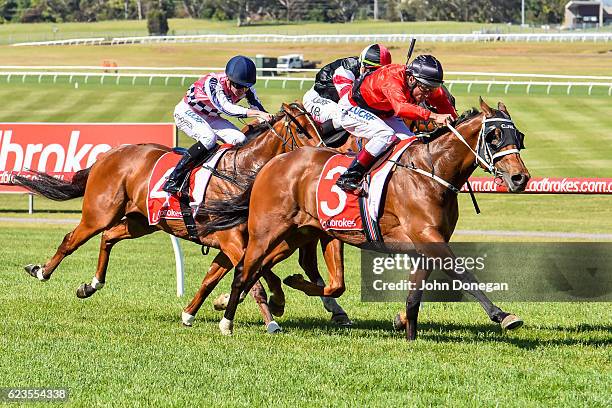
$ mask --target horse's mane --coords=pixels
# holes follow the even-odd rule
[[[242,145],[233,147],[229,150],[236,150],[244,147],[249,145],[252,141],[264,131],[268,130],[270,126],[273,126],[277,122],[284,116],[284,112],[280,111],[273,115],[271,120],[267,122],[253,123],[248,123],[248,129],[245,134],[247,142]]]
[[[453,121],[452,126],[456,127],[465,122],[471,119],[481,113],[474,106],[464,112]],[[450,130],[446,125],[441,127],[437,128],[429,134],[428,140],[433,140],[440,136],[449,132]]]

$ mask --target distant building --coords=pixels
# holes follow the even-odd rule
[[[602,0],[598,1],[594,0],[572,0],[567,3],[565,7],[564,26],[568,28],[577,28],[602,27],[605,25],[612,24],[612,0]]]

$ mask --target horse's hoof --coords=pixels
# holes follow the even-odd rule
[[[342,327],[350,327],[354,324],[353,323],[350,319],[346,313],[340,313],[336,314],[332,314],[331,321],[335,324]]]
[[[510,314],[504,318],[501,323],[501,325],[502,329],[511,330],[516,329],[522,326],[524,322],[520,318],[515,315],[511,314]]]
[[[187,327],[192,327],[195,318],[196,317],[183,311],[181,315],[181,320],[183,325]]]
[[[282,328],[274,321],[271,321],[266,327],[267,333],[272,334],[278,334],[282,332]]]
[[[24,268],[28,274],[44,282],[49,280],[43,276],[43,266],[39,265],[30,264],[24,267]]]
[[[76,292],[76,296],[81,299],[87,298],[93,295],[96,291],[92,286],[86,283],[82,283],[77,289]]]
[[[286,277],[283,281],[283,283],[293,288],[299,287],[304,281],[304,277],[300,274],[296,274]]]
[[[393,321],[393,329],[396,331],[401,331],[405,330],[406,326],[406,319],[405,314],[402,319],[402,313],[400,312],[398,313],[397,313]]]
[[[277,317],[279,317],[283,315],[284,314],[285,304],[281,304],[276,302],[275,297],[273,294],[269,299],[268,304],[269,309],[271,314]]]
[[[233,321],[229,320],[224,317],[223,317],[219,323],[219,327],[221,334],[225,336],[229,336],[233,334]]]
[[[213,302],[213,306],[215,310],[220,311],[225,310],[227,307],[229,301],[230,295],[231,294],[222,294],[217,297]]]

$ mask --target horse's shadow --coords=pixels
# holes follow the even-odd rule
[[[612,326],[603,324],[579,324],[575,326],[554,326],[534,327],[526,326],[514,332],[504,332],[496,323],[475,323],[471,324],[423,322],[418,325],[418,339],[426,341],[453,343],[477,342],[488,343],[504,343],[513,345],[522,349],[533,349],[544,346],[558,345],[567,346],[577,345],[596,346],[612,346]],[[405,336],[404,331],[393,331],[390,320],[366,319],[355,320],[353,326],[349,328],[341,328],[328,320],[321,318],[306,317],[302,318],[297,317],[286,321],[279,322],[286,332],[297,331],[312,332],[318,335],[322,332],[328,332],[335,335],[360,336],[356,332],[363,331],[365,336],[380,335],[384,337],[401,338]],[[550,331],[573,333],[582,333],[592,331],[601,331],[609,334],[604,338],[590,338],[578,337],[550,338]],[[529,338],[519,337],[521,331],[541,333]]]

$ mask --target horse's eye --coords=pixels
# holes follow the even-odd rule
[[[500,137],[501,133],[499,129],[494,129],[488,133],[486,137],[486,141],[494,146],[497,146],[500,142],[501,141]]]

